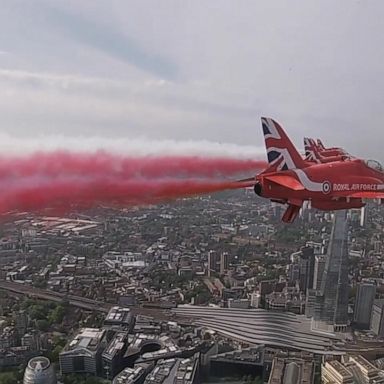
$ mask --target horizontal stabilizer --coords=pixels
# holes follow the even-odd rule
[[[264,177],[266,179],[280,185],[293,190],[296,191],[304,190],[304,187],[299,181],[292,177],[287,175],[269,175]]]

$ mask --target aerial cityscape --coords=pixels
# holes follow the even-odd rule
[[[281,206],[256,197],[251,188],[209,196],[184,199],[168,204],[127,209],[98,209],[83,213],[73,213],[65,217],[41,216],[21,213],[1,226],[1,309],[0,362],[3,382],[34,383],[32,376],[44,375],[44,382],[81,383],[170,383],[219,382],[230,379],[237,382],[280,383],[283,378],[293,383],[384,382],[384,296],[382,264],[383,207],[373,202],[361,209],[333,213],[304,209],[295,223],[288,226],[281,222]]]

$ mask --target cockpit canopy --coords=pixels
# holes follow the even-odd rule
[[[384,170],[383,166],[377,161],[375,160],[366,160],[365,163],[368,167],[380,172],[383,172]]]

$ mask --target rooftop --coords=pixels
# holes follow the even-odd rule
[[[131,312],[129,308],[119,307],[120,306],[116,306],[111,308],[108,314],[105,319],[105,322],[113,323],[117,323],[122,324],[120,323],[125,323],[129,324],[131,322],[132,318]]]
[[[41,356],[38,357],[32,358],[28,363],[28,367],[33,370],[44,370],[50,367],[50,362],[48,358]]]
[[[93,351],[95,351],[98,347],[105,334],[105,330],[96,328],[83,328],[74,338],[67,346],[66,350],[70,351],[79,348],[84,348]]]
[[[106,348],[102,354],[103,358],[111,359],[118,353],[123,350],[127,342],[127,338],[128,334],[127,332],[117,332]]]
[[[192,318],[195,324],[201,326],[208,328],[224,336],[240,341],[246,342],[252,345],[259,345],[263,344],[267,346],[300,350],[316,353],[327,353],[339,339],[333,334],[312,330],[311,321],[304,316],[296,315],[292,313],[282,312],[277,312],[260,309],[248,310],[250,309],[217,308],[182,305],[172,310],[179,316]]]
[[[126,368],[117,375],[114,379],[112,383],[113,384],[132,384],[134,383],[148,371],[148,369],[149,365],[141,364],[137,364],[132,368]]]

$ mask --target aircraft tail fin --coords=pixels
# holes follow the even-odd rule
[[[302,157],[293,144],[281,126],[277,122],[270,118],[261,117],[261,119],[267,154],[269,165],[267,172],[300,168],[304,168],[306,164]]]
[[[322,151],[323,150],[325,150],[325,148],[321,140],[319,139],[317,139],[317,144],[318,148]]]
[[[316,162],[320,162],[321,158],[321,156],[319,152],[318,147],[314,139],[313,139],[306,137],[304,139],[305,159],[308,161]]]

